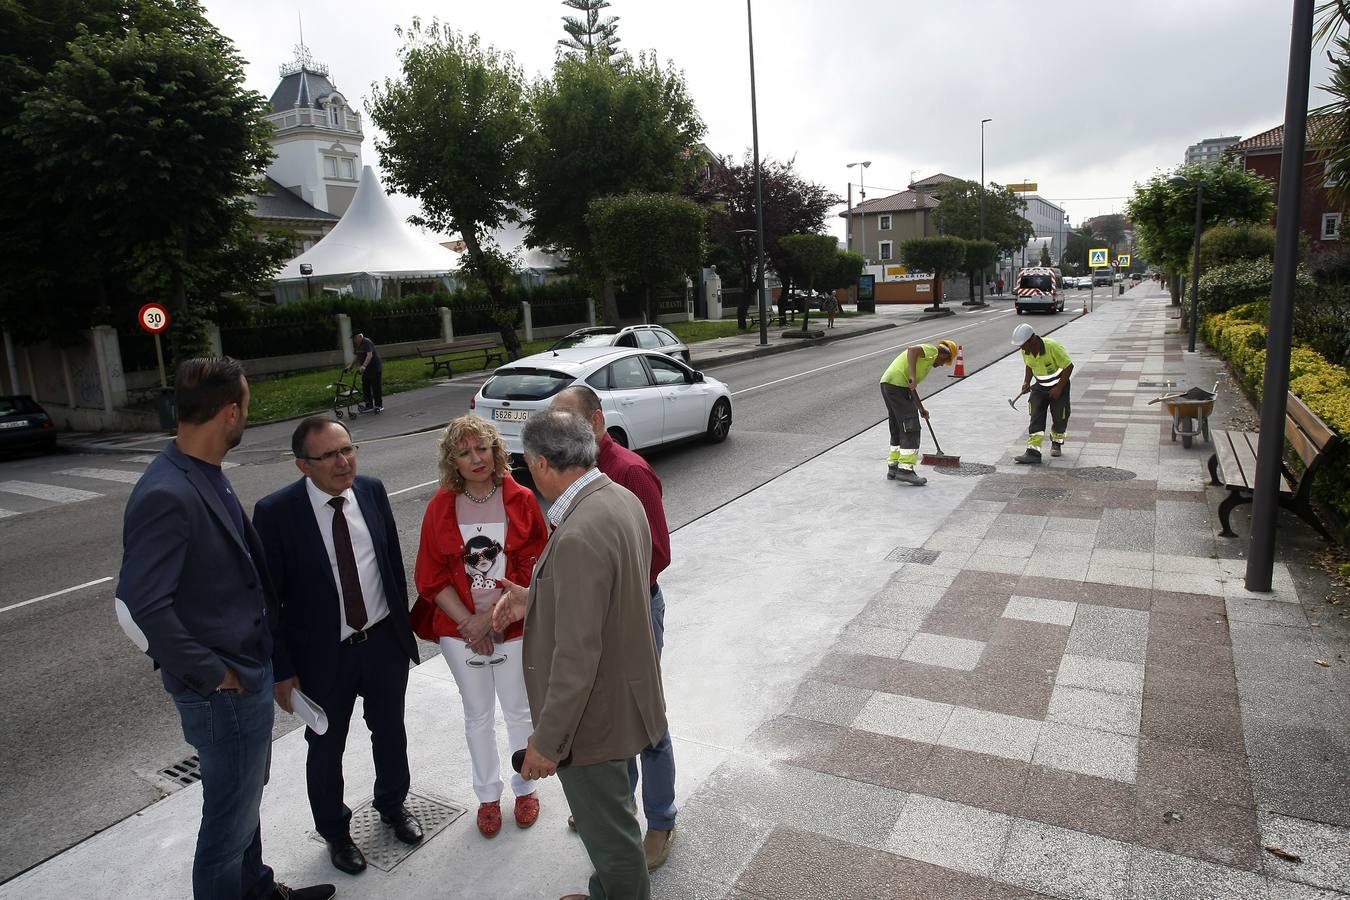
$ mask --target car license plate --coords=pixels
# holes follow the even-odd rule
[[[0,422],[0,429],[9,428],[25,427],[30,424],[27,420],[16,421]]]
[[[527,410],[515,410],[498,408],[493,410],[493,419],[497,421],[519,422],[523,422],[528,419],[529,413]]]

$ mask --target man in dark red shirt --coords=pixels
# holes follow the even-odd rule
[[[563,389],[553,400],[551,406],[574,412],[591,424],[599,444],[598,469],[613,481],[631,491],[640,501],[646,513],[652,537],[652,553],[650,575],[652,627],[659,659],[663,647],[665,602],[657,578],[670,562],[670,538],[662,501],[662,486],[659,478],[645,459],[617,443],[608,435],[600,399],[592,389],[582,384]],[[675,765],[669,731],[656,743],[640,753],[643,791],[643,806],[648,826],[644,846],[648,870],[654,870],[666,861],[675,830]],[[629,760],[630,787],[636,789],[638,778],[637,760]]]

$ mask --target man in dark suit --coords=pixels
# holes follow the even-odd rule
[[[652,538],[641,502],[595,468],[598,449],[590,424],[568,410],[550,409],[534,413],[520,433],[525,458],[538,491],[551,503],[547,517],[554,527],[528,590],[510,583],[494,610],[494,627],[524,617],[525,680],[534,726],[519,772],[532,780],[557,773],[576,820],[577,830],[596,870],[589,887],[589,897],[647,900],[651,886],[626,762],[645,747],[657,743],[668,729],[649,603]],[[563,900],[585,900],[586,894],[577,894]]]
[[[225,454],[240,442],[247,419],[249,392],[242,365],[231,358],[188,359],[178,367],[174,389],[179,421],[177,437],[151,462],[129,498],[124,517],[124,553],[117,593],[148,640],[148,649],[179,712],[185,739],[196,748],[204,792],[192,878],[195,900],[283,899],[328,900],[336,892],[331,884],[293,890],[274,882],[272,870],[262,862],[259,809],[269,765],[274,712],[272,702],[273,598],[269,596],[264,551],[221,467]]]
[[[274,660],[276,702],[291,713],[294,691],[297,687],[326,711],[329,725],[323,736],[308,729],[307,787],[316,829],[327,842],[334,867],[353,875],[365,870],[366,860],[350,836],[351,811],[345,804],[342,759],[356,696],[364,699],[364,717],[371,732],[375,768],[374,805],[402,842],[416,844],[423,838],[422,826],[404,804],[410,785],[404,712],[409,665],[419,659],[408,616],[407,584],[397,532],[385,487],[378,479],[357,475],[357,450],[344,424],[325,415],[303,419],[292,436],[296,464],[305,477],[258,502],[254,514],[280,603]]]

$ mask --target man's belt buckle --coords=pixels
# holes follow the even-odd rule
[[[348,645],[353,645],[362,643],[368,640],[368,632],[365,630],[360,630],[355,632],[344,640],[344,643]]]

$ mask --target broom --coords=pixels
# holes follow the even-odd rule
[[[924,454],[921,461],[922,464],[940,467],[960,467],[960,457],[943,454],[929,420],[925,419],[937,450],[936,454]]]

